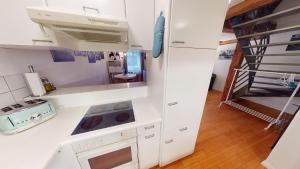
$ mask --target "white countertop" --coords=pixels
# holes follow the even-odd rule
[[[0,135],[0,169],[43,169],[47,163],[62,144],[66,143],[75,139],[81,138],[96,134],[99,135],[115,132],[130,128],[134,128],[149,123],[157,122],[161,121],[160,115],[158,113],[146,98],[142,98],[133,100],[133,105],[136,121],[134,122],[121,125],[98,130],[73,136],[70,135],[76,127],[89,108],[89,106],[66,108],[57,109],[57,116],[35,127],[20,133],[13,135],[5,136],[7,135]]]
[[[46,97],[50,98],[59,96],[63,95],[76,94],[92,92],[111,91],[111,90],[126,89],[134,88],[139,87],[145,87],[147,86],[145,82],[134,82],[132,83],[123,83],[113,84],[95,85],[85,86],[71,87],[59,88],[56,90],[42,97]]]
[[[145,82],[136,82],[132,83],[109,84],[101,85],[84,86],[76,87],[72,87],[60,88],[46,95],[39,97],[33,97],[36,98],[49,99],[57,106],[71,107],[86,106],[115,102],[119,102],[127,100],[135,99],[145,97],[147,97],[148,88]],[[24,99],[29,100],[33,99],[32,96]]]

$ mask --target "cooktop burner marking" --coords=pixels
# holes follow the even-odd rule
[[[87,117],[83,122],[81,125],[81,128],[87,130],[92,129],[99,125],[103,120],[103,117],[100,115],[97,116]]]
[[[129,114],[127,113],[121,113],[116,116],[116,121],[119,122],[124,122],[128,120],[129,118]]]

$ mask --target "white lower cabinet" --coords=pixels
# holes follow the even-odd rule
[[[160,133],[160,123],[156,123],[158,124],[147,125],[149,126],[144,126],[137,130],[140,131],[145,130],[145,132],[141,133],[138,137],[138,148],[139,168],[142,169],[147,169],[155,166],[158,165],[159,161],[159,153]],[[146,127],[146,131],[145,129]]]
[[[163,126],[161,134],[162,135],[160,161],[160,165],[163,166],[179,159],[193,153],[201,119],[207,95],[212,72],[215,58],[216,58],[217,54],[215,50],[203,49],[170,48],[169,48],[168,64],[166,76],[166,88],[165,105],[163,119]]]
[[[160,166],[163,166],[168,164],[177,160],[193,153],[194,151],[197,135],[197,130],[191,125],[187,126],[183,126],[179,128],[176,128],[171,131],[166,132],[164,138],[162,138],[162,145],[161,155]]]

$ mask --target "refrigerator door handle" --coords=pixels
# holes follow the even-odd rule
[[[174,44],[184,44],[186,42],[182,41],[175,41],[177,40],[171,42]]]

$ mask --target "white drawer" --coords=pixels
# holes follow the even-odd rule
[[[139,147],[138,151],[139,157],[139,161],[140,169],[146,169],[151,168],[157,165],[158,165],[159,159],[159,154],[160,136],[160,131],[156,131],[154,132],[147,133],[138,136],[138,147]]]
[[[146,133],[152,133],[156,131],[160,130],[161,123],[159,122],[155,122],[157,123],[153,123],[141,126],[142,127],[138,127],[137,131],[138,135],[140,135]]]
[[[179,159],[184,157],[193,153],[195,146],[197,134],[196,133],[197,131],[192,126],[189,126],[181,128],[176,128],[170,131],[166,131],[164,134],[164,137],[162,141],[160,165],[164,166]]]

